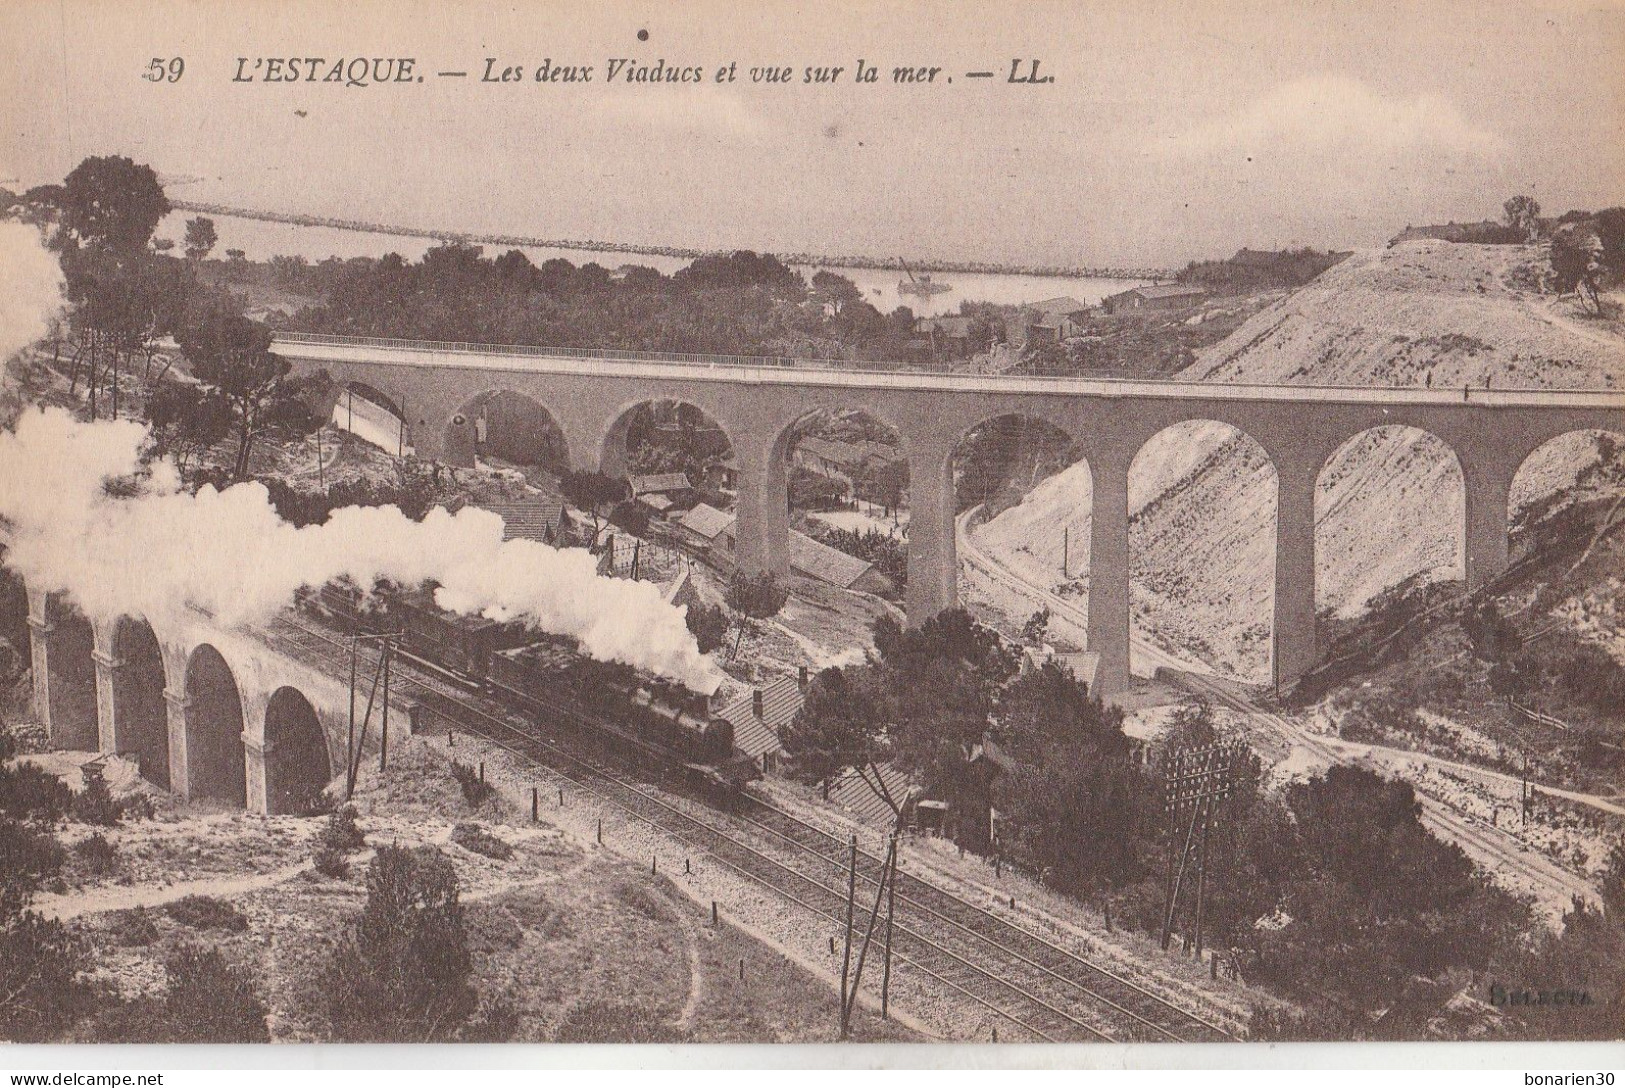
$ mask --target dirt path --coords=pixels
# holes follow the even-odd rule
[[[50,919],[65,920],[89,914],[163,905],[193,895],[228,897],[257,891],[283,883],[313,868],[313,863],[309,860],[268,873],[241,877],[210,878],[162,886],[123,886],[101,887],[74,893],[40,895],[35,899],[33,909]]]

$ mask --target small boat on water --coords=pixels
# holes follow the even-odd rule
[[[900,258],[900,265],[909,278],[898,282],[898,294],[926,297],[947,292],[953,289],[948,285],[934,282],[930,273],[921,273],[917,278],[905,261]]]

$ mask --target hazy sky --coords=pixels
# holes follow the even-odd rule
[[[1180,261],[1250,246],[1374,244],[1409,223],[1497,215],[1506,196],[1529,190],[1551,211],[1625,203],[1625,4],[1609,2],[1119,2],[667,3],[151,2],[8,0],[0,7],[0,185],[58,180],[87,154],[125,153],[176,179],[175,197],[451,229],[685,245],[1095,264]],[[233,84],[237,56],[414,57],[425,83],[360,89],[325,83]],[[603,84],[610,57],[704,68],[700,86]],[[594,66],[590,85],[537,84],[528,77],[543,60]],[[902,64],[942,66],[937,85],[894,86],[891,69]],[[185,57],[181,81],[151,85],[140,78],[151,59]],[[1013,85],[1004,81],[1013,59],[1038,59],[1050,85]],[[524,83],[481,84],[486,57],[527,70]],[[753,85],[750,67],[792,66],[795,84]],[[836,85],[802,85],[806,65],[845,66]],[[861,86],[850,78],[859,57],[880,68],[880,82]],[[737,61],[737,83],[715,84],[716,68]],[[442,70],[469,70],[463,81],[436,77]]]

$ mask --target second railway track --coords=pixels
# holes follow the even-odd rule
[[[1236,1032],[1140,984],[911,874],[899,874],[892,954],[899,976],[913,972],[918,983],[946,988],[984,1010],[1002,1037],[1038,1041],[1212,1041],[1238,1038]],[[658,794],[624,775],[576,735],[547,736],[513,706],[433,668],[398,656],[395,678],[428,713],[465,732],[478,735],[603,801],[636,820],[703,852],[736,875],[765,888],[838,927],[845,925],[848,844],[837,837],[748,794],[733,813]],[[283,616],[264,629],[272,638],[336,669],[340,654],[349,654],[348,637]],[[867,851],[859,851],[857,900],[854,924],[859,935],[867,928],[881,860]],[[594,720],[574,708],[550,705],[545,712],[592,733]]]

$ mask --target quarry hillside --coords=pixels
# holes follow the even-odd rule
[[[1625,388],[1625,333],[1620,323],[1586,317],[1573,297],[1558,297],[1545,286],[1546,255],[1542,246],[1487,246],[1423,240],[1355,254],[1304,287],[1259,311],[1228,337],[1204,349],[1180,377],[1195,381],[1402,387],[1585,388]],[[1144,448],[1131,475],[1132,604],[1136,634],[1229,674],[1260,681],[1267,679],[1273,572],[1274,472],[1262,450],[1247,437],[1221,424],[1193,422],[1165,431]],[[1381,591],[1416,575],[1423,583],[1461,577],[1462,489],[1460,470],[1445,445],[1424,432],[1398,427],[1364,432],[1332,457],[1322,473],[1317,501],[1317,605],[1343,619],[1359,614]],[[979,543],[1023,576],[1080,599],[1087,597],[1088,469],[1081,462],[1041,482],[1020,503],[1001,512],[976,531]],[[1514,482],[1511,503],[1515,522],[1520,509],[1572,485],[1577,475],[1598,459],[1594,435],[1569,435],[1535,452]],[[1069,545],[1067,573],[1061,571],[1063,528]]]

